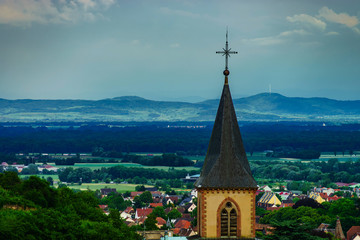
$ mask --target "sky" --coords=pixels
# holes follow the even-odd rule
[[[33,0],[0,0],[0,98],[11,99],[87,99],[94,100],[124,96],[138,96],[153,100],[186,101],[193,102],[220,97],[223,83],[224,57],[215,53],[225,47],[225,32],[229,28],[229,47],[239,53],[229,58],[229,82],[233,98],[249,96],[270,91],[291,97],[324,97],[342,100],[360,100],[360,0],[289,0],[223,1],[201,0]]]

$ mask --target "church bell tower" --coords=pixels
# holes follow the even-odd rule
[[[228,48],[228,35],[226,32],[226,44],[222,51],[216,52],[225,55],[225,68],[224,72],[225,80],[221,97],[206,157],[199,179],[195,182],[195,186],[198,192],[198,223],[199,235],[201,239],[214,238],[255,238],[255,200],[257,184],[252,175],[244,147],[237,120],[228,83],[228,77],[230,73],[228,69],[228,57],[232,54],[238,53]]]

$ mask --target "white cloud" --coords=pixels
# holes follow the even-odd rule
[[[52,23],[71,23],[81,21],[93,21],[100,17],[102,17],[101,12],[116,2],[112,0],[61,0],[57,1],[47,0],[4,0],[0,2],[0,24],[25,25],[30,25],[33,23],[47,24]]]
[[[330,31],[332,32],[327,32],[326,35],[331,36],[335,35],[339,35],[339,33],[338,32]]]
[[[297,22],[303,24],[304,24],[307,26],[315,27],[321,29],[321,30],[325,30],[326,26],[326,23],[316,18],[306,14],[298,14],[300,15],[295,15],[291,17],[289,16],[286,17],[286,18],[289,22],[293,22],[293,23]]]
[[[279,37],[285,37],[295,35],[309,35],[309,32],[306,31],[302,29],[298,30],[285,31],[279,34]]]
[[[96,7],[96,2],[92,0],[78,0],[79,3],[83,6],[85,10],[91,9],[95,7]]]
[[[345,25],[351,28],[355,26],[359,23],[359,21],[356,16],[350,16],[349,14],[345,13],[340,13],[338,14],[336,13],[332,10],[327,7],[324,7],[319,10],[319,16],[324,18],[325,19],[330,22],[333,22]]]
[[[288,41],[292,37],[298,35],[302,36],[310,34],[308,32],[302,29],[298,29],[300,30],[285,31],[275,36],[264,37],[260,38],[246,39],[243,40],[245,44],[246,43],[254,44],[263,46],[274,45],[282,44]]]

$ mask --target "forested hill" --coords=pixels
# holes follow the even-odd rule
[[[56,121],[94,121],[213,121],[217,110],[219,100],[208,100],[203,102],[195,103],[163,101],[155,101],[133,96],[99,100],[34,100],[29,99],[17,100],[12,100],[0,99],[0,122],[26,122],[47,121],[51,122]],[[311,98],[289,97],[274,93],[262,93],[252,96],[243,98],[233,99],[238,118],[239,120],[252,121],[296,120],[301,121],[341,121],[360,122],[360,101],[342,101],[323,98]]]

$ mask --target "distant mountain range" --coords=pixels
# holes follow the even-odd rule
[[[29,99],[17,100],[12,100],[0,99],[0,122],[48,122],[71,121],[85,122],[88,121],[214,121],[219,101],[219,100],[209,100],[197,103],[162,101],[155,101],[133,96],[126,96],[109,99],[97,100],[33,100]],[[311,98],[289,97],[274,93],[263,93],[252,96],[243,98],[233,99],[238,119],[244,121],[323,121],[360,122],[360,100],[354,101],[342,101],[323,98]]]

